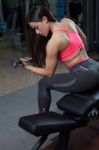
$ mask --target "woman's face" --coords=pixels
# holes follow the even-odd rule
[[[41,22],[30,22],[29,24],[31,28],[35,29],[37,35],[38,34],[42,36],[46,36],[45,37],[48,35],[49,31],[49,25],[48,21],[46,17],[43,17]]]

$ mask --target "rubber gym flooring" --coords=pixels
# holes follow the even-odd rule
[[[0,96],[0,150],[30,150],[37,138],[18,127],[18,121],[21,116],[37,113],[38,112],[37,99],[37,85],[33,85],[23,89],[16,92],[14,92],[5,96]],[[51,110],[53,110],[57,112],[57,108],[55,105],[56,101],[64,94],[57,92],[52,93],[53,100],[52,98],[52,100],[53,102],[51,106]]]

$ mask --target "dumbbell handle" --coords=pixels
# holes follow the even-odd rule
[[[22,64],[22,60],[21,62],[20,58],[16,59],[12,59],[11,62],[11,66],[14,68],[16,68],[20,65],[18,64]],[[27,63],[32,61],[32,58],[30,57],[23,57],[25,58],[21,58],[25,60],[26,63],[27,61]]]

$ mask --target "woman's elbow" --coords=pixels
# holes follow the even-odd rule
[[[52,77],[54,73],[53,71],[46,71],[46,72],[45,76],[48,77]]]

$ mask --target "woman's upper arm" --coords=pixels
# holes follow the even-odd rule
[[[47,73],[48,71],[49,76],[53,75],[53,74],[55,71],[57,64],[57,58],[59,51],[59,50],[61,46],[61,39],[57,38],[57,40],[54,38],[50,40],[47,45],[46,52],[47,50],[46,61],[46,67],[45,65],[46,69]]]

